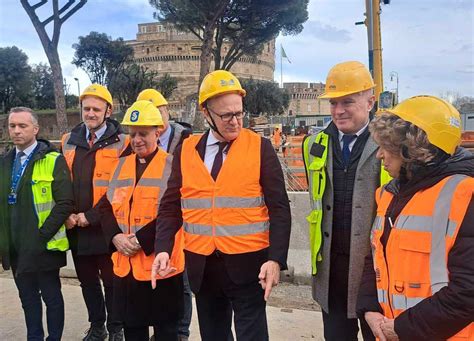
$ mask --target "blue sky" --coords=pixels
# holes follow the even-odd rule
[[[474,97],[474,56],[473,45],[474,35],[473,0],[392,0],[390,5],[382,7],[382,28],[384,85],[388,90],[396,87],[395,81],[390,81],[390,71],[396,71],[399,75],[399,89],[401,98],[424,93],[438,95],[449,91]],[[355,26],[354,22],[364,20],[365,0],[310,0],[308,20],[302,33],[296,36],[280,36],[277,40],[278,51],[276,57],[275,80],[280,81],[280,54],[279,47],[282,43],[291,63],[283,62],[283,81],[323,82],[330,67],[336,63],[346,60],[359,60],[367,64],[367,36],[365,26]],[[146,0],[89,0],[87,4],[63,24],[59,47],[64,76],[71,86],[70,91],[77,94],[77,85],[73,78],[79,77],[82,90],[90,82],[84,73],[71,64],[74,52],[72,45],[77,42],[78,36],[86,35],[91,31],[103,32],[115,38],[134,39],[138,23],[154,21],[153,10]],[[18,0],[0,0],[0,47],[16,45],[28,55],[30,63],[48,62],[36,32]],[[43,19],[50,12],[46,8]]]

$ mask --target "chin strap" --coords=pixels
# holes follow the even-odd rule
[[[211,129],[221,136],[223,139],[227,141],[227,140],[219,131],[212,116],[209,111],[208,111],[211,122],[210,122],[207,120],[206,120]],[[204,108],[207,110],[208,110],[207,107]]]

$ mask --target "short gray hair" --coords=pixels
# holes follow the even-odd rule
[[[38,116],[31,108],[25,107],[21,107],[15,107],[11,108],[9,112],[9,116],[13,113],[26,112],[30,113],[32,123],[36,126],[39,126],[39,121]]]

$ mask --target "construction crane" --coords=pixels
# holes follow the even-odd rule
[[[367,28],[368,42],[368,47],[369,67],[376,86],[374,92],[378,102],[380,98],[380,94],[384,92],[383,81],[382,45],[381,39],[380,18],[381,8],[380,4],[388,5],[391,0],[365,0],[366,10],[365,14],[366,18],[364,21],[354,23],[357,25],[365,24]]]

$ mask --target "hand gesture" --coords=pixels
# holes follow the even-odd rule
[[[83,212],[76,214],[77,218],[77,225],[81,227],[86,227],[90,225],[88,221]]]
[[[135,255],[140,249],[140,245],[133,241],[131,237],[135,237],[135,235],[131,234],[132,235],[128,235],[121,233],[119,233],[113,237],[112,242],[116,248],[118,252],[128,257],[131,257]]]
[[[265,290],[264,298],[266,302],[267,301],[271,293],[273,286],[278,285],[280,276],[280,266],[277,262],[273,261],[268,261],[262,264],[260,272],[258,276],[259,280],[263,290]]]
[[[394,319],[389,319],[385,317],[384,317],[380,327],[383,332],[385,336],[387,341],[397,341],[399,340],[398,336],[395,331],[394,326]]]
[[[66,220],[64,223],[65,227],[69,230],[73,228],[77,225],[78,221],[77,215],[75,214],[71,214]]]
[[[156,287],[156,279],[157,275],[164,277],[171,273],[176,271],[176,268],[172,267],[171,267],[169,255],[167,252],[161,252],[156,255],[156,256],[154,261],[152,265],[151,280],[152,284],[152,288],[155,289]]]
[[[371,329],[374,336],[380,340],[381,341],[387,341],[387,339],[383,332],[381,328],[381,324],[383,323],[384,317],[383,315],[378,312],[366,312],[364,316],[366,321]]]

